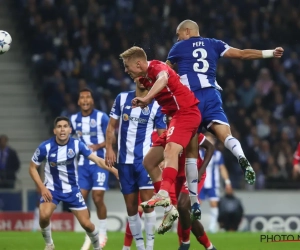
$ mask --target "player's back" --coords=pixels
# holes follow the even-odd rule
[[[168,56],[168,60],[173,64],[176,63],[178,66],[178,73],[180,76],[180,80],[183,84],[187,86],[193,91],[203,88],[211,87],[220,88],[216,81],[216,72],[218,59],[229,49],[228,45],[222,41],[210,38],[196,37],[192,37],[189,39],[180,41],[175,44],[171,49]]]

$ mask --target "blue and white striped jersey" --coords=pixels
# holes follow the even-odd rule
[[[58,191],[64,193],[68,193],[74,190],[78,190],[77,157],[80,154],[84,156],[84,157],[88,157],[92,152],[84,143],[76,139],[70,137],[68,143],[65,145],[59,145],[56,141],[54,137],[46,141],[42,142],[36,150],[32,158],[32,160],[36,165],[40,165],[46,159],[45,170],[45,186],[49,189],[53,191]]]
[[[105,140],[106,131],[109,119],[108,115],[98,110],[94,109],[89,116],[82,116],[82,113],[80,112],[71,116],[70,120],[72,125],[73,133],[77,134],[79,140],[83,141],[88,146],[96,144],[102,144]],[[88,160],[81,156],[79,160],[79,166],[83,165],[96,164],[93,162]],[[101,148],[96,152],[98,157],[104,158],[105,154],[105,148]]]
[[[131,91],[129,92],[124,92],[119,94],[116,99],[109,115],[116,120],[120,118],[118,140],[118,151],[117,162],[125,164],[142,163],[144,157],[150,148],[152,142],[151,137],[154,128],[161,129],[166,129],[166,122],[164,114],[161,113],[161,108],[155,100],[145,108],[141,109],[140,107],[132,108],[131,100],[135,98],[135,91]]]
[[[183,84],[187,86],[193,91],[195,91],[202,88],[213,87],[217,89],[221,89],[216,80],[216,76],[217,64],[219,58],[230,48],[228,44],[220,40],[213,39],[209,38],[197,37],[192,37],[189,39],[180,41],[174,44],[169,53],[167,60],[171,62],[172,64],[176,63],[178,66],[178,73],[180,76],[180,80]]]
[[[204,184],[204,188],[208,189],[213,188],[219,188],[220,186],[220,166],[224,164],[224,159],[222,154],[219,150],[215,150],[213,155],[207,167],[206,172],[206,178]],[[200,154],[203,159],[204,156],[204,151],[202,150],[200,150]]]

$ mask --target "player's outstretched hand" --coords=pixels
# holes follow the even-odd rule
[[[273,53],[275,58],[281,58],[283,54],[284,50],[282,47],[279,47],[275,48],[275,49]]]
[[[105,164],[109,167],[113,167],[113,166],[116,161],[116,157],[114,152],[113,149],[111,149],[107,148],[106,151],[105,160]]]
[[[143,109],[152,101],[147,99],[148,98],[142,97],[144,98],[138,97],[137,97],[133,99],[132,102],[132,108],[141,107]]]
[[[41,195],[43,198],[45,202],[51,202],[52,200],[52,195],[50,191],[45,187],[44,187],[39,191],[41,191]]]

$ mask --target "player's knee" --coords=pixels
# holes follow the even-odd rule
[[[43,212],[40,211],[39,221],[41,228],[43,228],[47,226],[50,222],[50,219],[51,215],[47,213]]]
[[[101,192],[94,193],[92,197],[94,202],[96,206],[104,206],[104,192],[105,191]]]
[[[127,212],[129,216],[133,216],[137,214],[138,212],[138,204],[136,203],[128,203],[130,204],[126,204],[126,206]]]
[[[144,159],[142,165],[143,163],[144,168],[148,171],[154,168],[155,167],[157,167],[153,165],[153,160],[150,159],[152,158],[146,156]]]
[[[165,149],[164,152],[164,158],[165,160],[174,158],[178,157],[178,156],[182,149],[180,147],[176,146],[175,146],[172,144],[168,144]]]

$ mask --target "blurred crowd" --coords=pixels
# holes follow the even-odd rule
[[[233,47],[239,48],[272,49],[280,45],[286,50],[281,60],[274,59],[247,61],[221,59],[217,70],[217,81],[223,88],[224,108],[229,118],[234,136],[241,141],[246,154],[255,169],[257,176],[256,189],[273,188],[288,188],[299,187],[299,183],[291,178],[293,154],[300,139],[300,84],[300,65],[298,55],[300,51],[300,20],[297,15],[300,11],[300,1],[272,0],[147,0],[17,0],[15,7],[31,56],[31,60],[44,106],[49,108],[52,117],[60,114],[69,115],[77,111],[77,97],[79,89],[87,86],[94,90],[97,108],[108,113],[116,96],[119,92],[133,89],[135,85],[125,73],[118,55],[132,45],[138,45],[145,49],[150,59],[166,60],[169,49],[176,41],[175,31],[178,24],[185,19],[192,19],[200,25],[200,34],[205,37],[213,37],[224,41]],[[220,149],[224,151],[225,162],[235,188],[243,188],[243,177],[235,158],[220,145]]]

